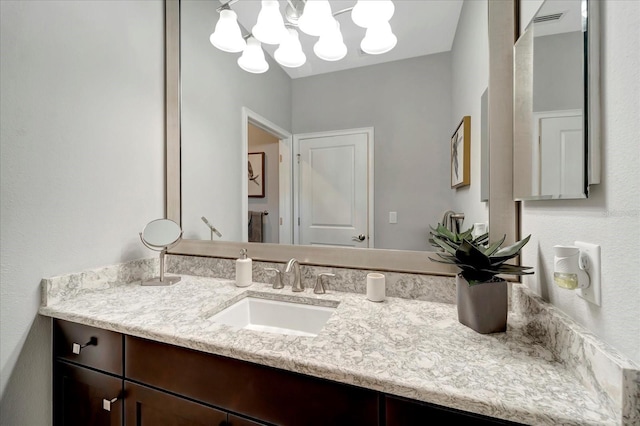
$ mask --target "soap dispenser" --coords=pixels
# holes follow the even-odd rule
[[[241,287],[246,287],[252,285],[252,259],[247,257],[247,250],[243,248],[240,253],[241,253],[241,258],[236,259],[236,286]]]

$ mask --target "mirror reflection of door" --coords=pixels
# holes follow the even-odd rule
[[[249,198],[248,203],[250,232],[249,233],[249,242],[279,243],[279,227],[278,223],[279,213],[279,138],[274,135],[248,122],[248,152],[264,152],[264,166],[262,183],[264,187],[264,198]]]
[[[373,247],[373,236],[370,229],[372,206],[373,180],[368,178],[372,165],[369,158],[372,151],[373,130],[365,130],[326,132],[294,136],[295,143],[298,148],[297,189],[298,199],[295,203],[300,220],[297,228],[296,243],[306,245],[345,246],[364,248]]]
[[[570,110],[547,113],[538,113],[534,114],[536,121],[535,129],[539,132],[539,184],[540,194],[557,197],[564,196],[578,196],[585,191],[584,168],[584,148],[582,126],[582,110]]]

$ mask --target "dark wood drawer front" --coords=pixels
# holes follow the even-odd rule
[[[225,412],[156,390],[129,382],[125,382],[126,401],[125,406],[125,425],[137,426],[225,426],[227,417]]]
[[[123,338],[121,334],[71,322],[59,320],[54,320],[53,327],[53,344],[54,356],[60,359],[76,363],[121,376],[123,372],[122,360]],[[82,346],[78,354],[73,352],[74,344]]]
[[[498,419],[495,419],[435,405],[413,401],[401,398],[385,396],[386,414],[386,426],[426,425],[433,424],[433,425],[450,424],[457,422],[456,424],[479,426],[502,425],[518,425],[518,423],[514,423]]]
[[[378,424],[379,398],[375,391],[350,386],[245,362],[132,337],[126,335],[125,348],[126,377],[130,380],[137,381],[163,389],[237,413],[279,425],[351,425],[362,425],[373,426]]]
[[[122,426],[123,408],[122,396],[123,380],[119,378],[77,366],[58,361],[54,363],[54,426]],[[110,404],[110,412],[104,409],[103,400],[111,401],[115,398],[119,399]]]

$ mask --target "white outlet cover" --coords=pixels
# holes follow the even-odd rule
[[[584,299],[598,306],[601,306],[601,251],[599,245],[583,242],[575,241],[575,246],[579,247],[581,251],[581,254],[586,254],[588,257],[589,266],[587,271],[590,277],[590,286],[585,289],[578,289],[577,294]]]

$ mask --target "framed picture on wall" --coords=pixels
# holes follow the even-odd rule
[[[265,159],[265,153],[263,152],[248,153],[248,197],[263,198],[265,197],[264,179]]]
[[[471,116],[464,116],[451,138],[451,188],[457,188],[470,185],[470,126]]]

